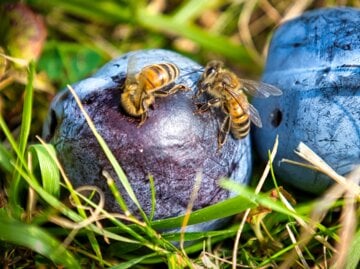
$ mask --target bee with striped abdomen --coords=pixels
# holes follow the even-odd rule
[[[140,126],[144,123],[147,117],[147,110],[155,101],[155,97],[165,97],[173,94],[180,90],[188,90],[189,88],[184,85],[175,85],[175,81],[179,76],[180,70],[174,63],[161,63],[148,65],[144,67],[138,72],[136,72],[135,65],[135,57],[131,57],[128,62],[127,75],[123,92],[121,95],[121,103],[123,108],[130,116],[141,117],[139,125]]]
[[[213,107],[220,107],[225,116],[220,128],[218,136],[218,149],[220,150],[225,142],[230,131],[235,139],[241,139],[247,136],[250,130],[250,121],[254,123],[257,127],[262,127],[261,119],[257,110],[249,102],[244,92],[256,97],[266,98],[272,95],[276,96],[282,94],[281,90],[271,85],[264,83],[245,79],[241,79],[234,73],[225,68],[222,62],[218,61],[212,61],[207,64],[198,84],[198,91],[195,97],[199,97],[201,94],[206,93],[212,98],[205,103],[200,105],[198,112],[204,112]]]

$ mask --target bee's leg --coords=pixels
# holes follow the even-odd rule
[[[143,125],[147,118],[147,112],[145,112],[141,115],[141,119],[137,127],[139,128],[140,127]]]
[[[218,152],[222,147],[226,141],[226,139],[229,134],[231,126],[231,116],[229,115],[227,115],[223,121],[220,128],[218,135],[218,150],[217,148]]]
[[[206,91],[202,89],[204,88],[198,87],[198,89],[196,93],[194,94],[193,99],[196,99],[200,97],[200,96]]]
[[[177,85],[173,87],[173,88],[169,90],[169,94],[172,94],[177,92],[178,91],[189,91],[190,89],[190,88],[182,84],[178,85]]]
[[[186,86],[181,84],[175,86],[169,90],[168,91],[164,90],[158,90],[154,92],[154,96],[159,97],[165,97],[174,94],[178,91],[180,90],[183,91],[187,91],[191,89]]]
[[[141,119],[138,125],[138,128],[142,126],[146,120],[147,118],[147,114],[148,104],[151,103],[151,97],[147,95],[143,95],[141,103],[141,111],[143,111],[143,113],[141,115]]]
[[[208,90],[209,86],[210,85],[201,85],[201,82],[200,84],[199,82],[200,85],[198,85],[198,90],[193,97],[193,99],[195,99],[199,98],[202,94]]]
[[[220,98],[212,98],[214,99],[210,99],[207,103],[201,104],[197,104],[195,105],[199,105],[201,106],[197,109],[197,113],[201,113],[205,112],[211,108],[211,107],[218,106],[220,104],[221,100]]]

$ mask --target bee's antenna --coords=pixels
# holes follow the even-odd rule
[[[195,73],[203,73],[205,69],[206,68],[201,67],[201,68],[196,69],[190,72],[188,72],[181,76],[183,77],[184,76],[188,76]]]

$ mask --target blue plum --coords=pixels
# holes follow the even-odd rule
[[[300,141],[304,142],[340,174],[345,175],[360,163],[360,10],[351,8],[329,8],[311,11],[285,23],[278,28],[273,37],[270,45],[267,62],[263,75],[263,81],[275,85],[283,91],[283,95],[278,97],[272,97],[266,100],[254,99],[253,104],[259,110],[263,123],[263,129],[254,129],[254,135],[256,146],[262,158],[267,159],[267,152],[271,147],[276,135],[279,134],[279,148],[276,160],[274,164],[275,172],[280,178],[298,188],[316,194],[323,192],[332,182],[330,178],[318,172],[288,164],[278,162],[283,158],[299,160],[294,152]]]

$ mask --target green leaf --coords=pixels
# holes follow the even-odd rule
[[[25,224],[10,217],[6,214],[5,210],[1,209],[0,212],[0,232],[0,240],[18,245],[32,250],[48,258],[55,263],[59,265],[62,265],[68,268],[81,268],[77,261],[71,253],[67,251],[61,243],[50,235],[41,229],[35,226],[31,225]]]
[[[252,208],[256,206],[256,203],[251,199],[247,197],[241,196],[237,196],[226,200],[191,213],[188,225],[209,221],[211,220],[225,218],[242,212],[249,208]],[[184,216],[180,216],[178,217],[170,218],[163,220],[159,220],[155,221],[151,224],[154,229],[164,229],[177,228],[181,226]]]
[[[48,151],[49,149],[55,155],[55,148],[51,145],[45,146],[40,144],[36,144],[29,147],[29,151],[33,157],[33,164],[34,170],[37,166],[39,168],[40,176],[42,180],[42,185],[45,190],[49,193],[58,198],[60,193],[60,175],[59,170],[56,164],[52,158]]]

